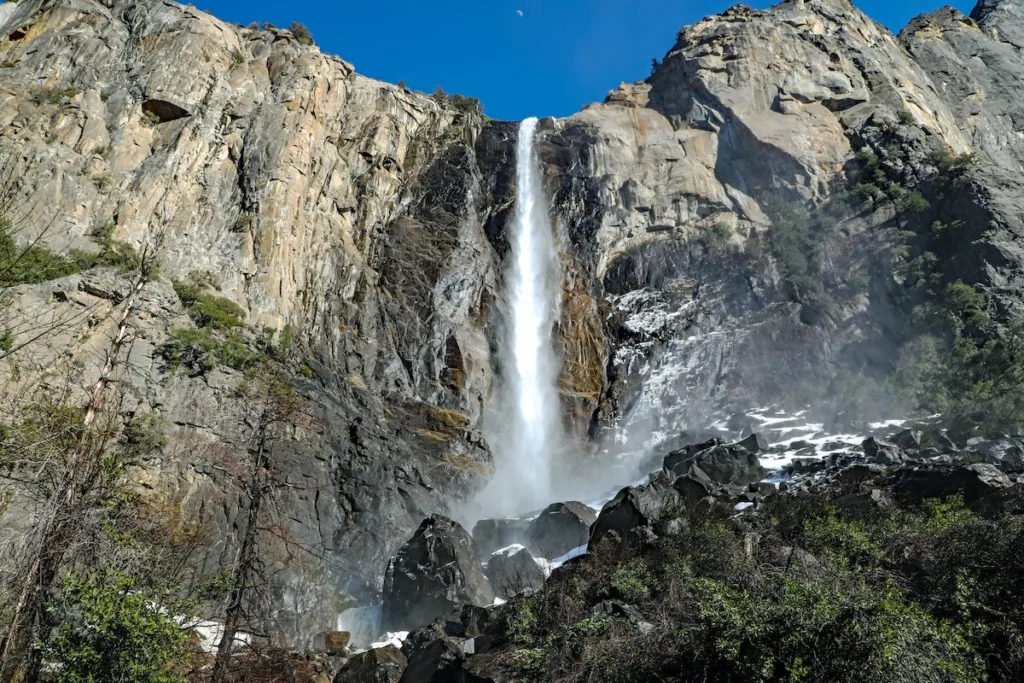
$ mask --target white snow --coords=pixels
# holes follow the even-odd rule
[[[403,643],[409,636],[409,631],[402,631],[400,632],[390,632],[385,634],[380,641],[370,644],[369,649],[378,649],[392,645],[397,648],[401,648]]]
[[[552,570],[561,566],[566,562],[576,557],[586,554],[587,550],[587,545],[583,545],[569,551],[565,554],[550,561],[550,565]]]

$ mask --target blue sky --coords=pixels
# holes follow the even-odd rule
[[[603,100],[607,90],[648,76],[652,57],[661,58],[672,45],[678,29],[707,15],[723,11],[737,0],[437,0],[365,0],[345,1],[193,0],[197,6],[226,20],[238,22],[267,21],[284,27],[294,20],[306,24],[323,50],[353,62],[360,73],[394,83],[404,79],[411,88],[432,92],[440,84],[446,91],[479,97],[491,118],[516,120],[530,116],[567,116],[590,102]],[[914,16],[951,3],[967,14],[975,0],[854,0],[858,7],[896,32]],[[748,4],[763,8],[773,3],[748,0]]]

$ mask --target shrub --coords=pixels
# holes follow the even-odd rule
[[[311,34],[306,26],[300,23],[294,22],[290,25],[289,29],[300,44],[310,46],[314,45],[315,43]]]
[[[220,330],[228,330],[244,326],[245,311],[239,305],[228,299],[201,291],[206,286],[206,281],[199,281],[190,277],[189,281],[174,281],[173,286],[182,303],[187,309],[190,316],[198,327]]]
[[[125,424],[121,436],[123,449],[128,458],[132,460],[155,453],[166,447],[169,441],[166,431],[168,426],[167,421],[155,413],[147,412],[135,417]]]
[[[81,264],[73,260],[54,253],[40,241],[22,249],[18,246],[6,227],[0,225],[0,288],[25,284],[37,284],[73,274],[82,270]]]
[[[255,366],[262,360],[262,356],[252,351],[238,335],[230,333],[225,337],[217,336],[208,329],[173,328],[169,340],[162,345],[160,353],[167,363],[169,371],[174,372],[184,367],[192,374],[199,375],[207,374],[220,363],[237,370],[244,370]]]
[[[55,680],[59,683],[114,683],[124,681],[140,683],[187,683],[184,677],[175,670],[189,657],[189,632],[180,626],[179,619],[188,618],[191,605],[146,591],[135,578],[119,574],[72,574],[65,578],[59,596],[50,607],[51,614],[60,624],[46,644],[45,655],[58,666]]]

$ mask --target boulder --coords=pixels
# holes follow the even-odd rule
[[[526,546],[537,555],[549,559],[561,556],[587,543],[589,536],[590,526],[597,520],[597,512],[580,502],[564,502],[550,505],[535,519],[530,524],[526,534]]]
[[[874,517],[881,514],[885,514],[896,505],[887,494],[879,489],[873,489],[868,492],[842,496],[835,499],[833,504],[842,517],[847,518],[862,519]]]
[[[673,483],[673,487],[681,495],[683,503],[688,507],[694,507],[701,501],[709,496],[713,496],[717,488],[707,475],[701,469],[694,467],[688,473],[677,478]]]
[[[335,677],[333,683],[399,683],[408,663],[404,654],[395,645],[389,645],[385,647],[373,649],[352,657],[338,673]]]
[[[501,518],[497,519],[484,519],[477,522],[473,527],[472,536],[481,554],[480,559],[485,560],[496,551],[514,544],[522,544],[525,540],[526,532],[530,525],[530,521],[516,518]]]
[[[314,638],[312,650],[316,653],[326,654],[330,656],[346,656],[348,653],[348,646],[351,639],[351,633],[344,631],[331,631],[317,634]]]
[[[595,523],[591,528],[590,541],[591,546],[613,535],[632,541],[643,541],[650,537],[652,526],[663,517],[666,511],[682,504],[682,497],[665,478],[661,477],[643,486],[625,488],[603,507]]]
[[[1004,472],[1018,473],[1024,471],[1024,448],[1017,445],[1008,447],[1003,453],[999,465]]]
[[[873,437],[870,437],[863,442],[863,448],[866,456],[871,462],[882,465],[895,465],[903,462],[907,459],[900,448],[894,443]]]
[[[920,449],[922,445],[922,431],[911,429],[905,429],[891,436],[888,441],[905,451],[915,451]]]
[[[423,521],[413,537],[399,551],[389,564],[385,575],[382,611],[382,627],[387,631],[415,629],[468,604],[486,605],[494,601],[493,591],[478,559],[478,551],[471,537],[460,525],[443,516],[435,515]]]
[[[538,589],[544,583],[545,573],[543,568],[525,547],[514,545],[493,554],[487,563],[486,572],[492,587],[498,596],[507,598],[525,591]],[[586,543],[588,537],[585,537],[580,546]]]
[[[507,664],[507,655],[499,654],[483,654],[471,657],[463,666],[462,677],[459,683],[515,683],[519,680],[514,671],[510,671]]]
[[[721,439],[717,438],[712,439],[701,443],[688,445],[665,456],[663,463],[664,470],[674,476],[679,476],[685,473],[687,468],[683,464],[690,462],[696,454],[724,443]]]
[[[737,445],[742,447],[752,453],[757,454],[767,451],[770,447],[768,440],[760,433],[753,433],[748,436],[737,443]]]
[[[408,656],[408,665],[402,675],[399,683],[460,683],[462,670],[467,654],[459,644],[450,639],[444,638],[434,640],[414,649]]]
[[[956,495],[962,496],[967,505],[972,505],[1003,492],[1012,486],[1012,482],[993,465],[985,463],[962,466],[917,467],[901,469],[893,475],[892,488],[895,496],[905,503],[916,504],[928,499],[943,499]]]
[[[678,457],[679,453],[667,456],[665,466],[676,478],[690,472],[691,467],[698,467],[711,481],[721,485],[737,485],[742,486],[764,479],[766,473],[757,456],[742,446],[717,444],[687,457]]]

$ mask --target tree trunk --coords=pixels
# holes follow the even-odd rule
[[[232,570],[232,589],[228,597],[226,604],[223,634],[219,644],[212,676],[212,683],[222,683],[226,680],[235,639],[243,620],[244,601],[256,560],[258,523],[266,487],[264,474],[267,470],[268,460],[266,445],[266,436],[267,424],[260,424],[257,442],[257,447],[250,481],[248,486],[250,502],[246,517],[246,528]]]

